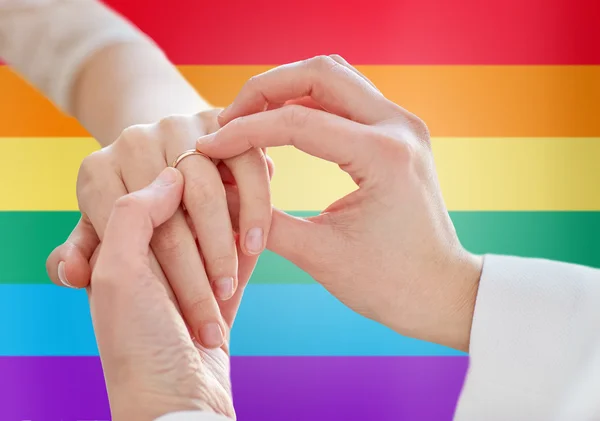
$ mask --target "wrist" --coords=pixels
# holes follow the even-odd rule
[[[111,416],[114,421],[143,421],[154,420],[168,414],[186,411],[201,411],[209,413],[221,415],[235,419],[235,414],[230,398],[220,398],[212,395],[208,396],[176,395],[175,393],[167,395],[153,393],[146,391],[141,391],[128,387],[117,390],[109,391]]]
[[[414,304],[406,306],[395,306],[384,319],[383,323],[400,334],[421,340],[435,343],[455,349],[467,352],[469,347],[471,329],[477,294],[483,263],[483,258],[470,253],[459,247],[442,263],[438,265],[432,264],[421,268],[420,273],[425,277],[417,281],[419,292],[411,298]]]
[[[448,270],[444,281],[450,287],[447,293],[448,299],[447,306],[442,306],[444,310],[440,316],[445,323],[440,323],[440,329],[436,329],[431,340],[448,347],[467,352],[469,349],[471,329],[483,263],[483,257],[462,250],[459,257],[455,261],[454,267]]]
[[[174,412],[199,410],[235,418],[229,374],[229,357],[220,350],[205,351],[201,360],[167,356],[169,360],[179,359],[187,362],[185,371],[181,372],[164,369],[155,370],[156,366],[150,371],[143,365],[120,371],[117,376],[113,375],[106,377],[107,388],[113,420],[141,421],[153,420],[163,415]]]

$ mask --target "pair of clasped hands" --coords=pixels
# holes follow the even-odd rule
[[[465,251],[457,237],[439,189],[427,127],[420,119],[384,97],[368,79],[339,56],[323,56],[279,67],[250,79],[230,106],[222,111],[166,118],[155,124],[127,128],[113,144],[87,157],[81,167],[77,188],[82,218],[68,240],[51,254],[46,265],[55,284],[88,288],[92,315],[114,419],[150,420],[172,411],[200,409],[234,417],[229,376],[228,336],[246,284],[265,246],[299,266],[351,309],[405,335],[467,350],[475,298],[483,260]],[[338,164],[354,181],[358,189],[330,205],[318,216],[304,219],[293,217],[271,207],[269,183],[274,170],[265,148],[291,145],[308,154]],[[190,155],[175,168],[168,167],[183,151],[195,148],[208,156]]]

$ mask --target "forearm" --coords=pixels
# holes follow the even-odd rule
[[[72,95],[72,113],[91,134],[103,145],[109,144],[116,139],[122,130],[131,125],[154,122],[168,115],[194,113],[211,108],[184,78],[157,47],[150,43],[125,43],[110,46],[96,53],[83,67],[74,84]]]
[[[97,0],[32,0],[28,2],[0,0],[0,56],[20,74],[65,112],[76,117],[103,146],[111,143],[123,129],[130,125],[151,122],[171,114],[199,112],[209,107],[187,82],[155,44],[131,23]]]

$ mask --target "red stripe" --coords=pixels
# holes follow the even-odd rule
[[[280,64],[320,54],[339,53],[355,64],[600,64],[600,0],[500,0],[492,1],[470,0],[307,0],[303,1],[259,0],[208,1],[186,0],[149,2],[145,0],[107,0],[106,2],[129,17],[160,44],[176,64]]]

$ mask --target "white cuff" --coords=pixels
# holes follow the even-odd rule
[[[484,420],[488,421],[523,420],[532,421],[575,420],[582,421],[591,419],[592,414],[600,414],[600,400],[597,395],[600,385],[600,271],[586,267],[545,260],[488,255],[485,259],[475,310],[470,343],[470,368],[457,409],[455,419],[461,421]]]

